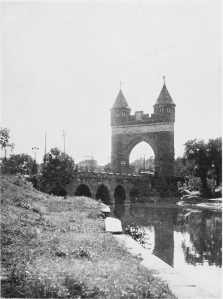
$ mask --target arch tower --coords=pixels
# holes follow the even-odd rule
[[[155,172],[160,176],[173,176],[174,172],[174,134],[175,112],[175,106],[176,106],[171,97],[164,82],[164,84],[157,100],[154,105],[154,113],[149,116],[149,114],[144,114],[143,111],[136,111],[135,115],[131,115],[131,110],[125,98],[121,89],[120,90],[116,99],[111,109],[112,144],[111,160],[112,172],[117,173],[128,172],[129,166],[129,156],[133,148],[139,143],[143,141],[147,142],[153,149],[155,156]]]

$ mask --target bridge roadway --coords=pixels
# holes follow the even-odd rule
[[[62,190],[71,196],[85,196],[90,197],[96,199],[101,199],[105,203],[109,204],[126,203],[126,204],[130,203],[130,200],[143,197],[152,195],[156,182],[162,180],[166,180],[167,182],[176,184],[176,177],[157,177],[157,179],[154,175],[148,174],[135,175],[129,174],[112,173],[104,172],[94,172],[86,171],[82,172],[80,171],[76,173],[74,178],[70,184],[66,186],[57,186],[57,188],[55,184],[47,188],[47,193],[54,193],[56,189],[58,190]]]

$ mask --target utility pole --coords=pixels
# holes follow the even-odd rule
[[[67,135],[65,131],[63,131],[63,135],[64,143],[64,154],[65,152],[65,136]]]

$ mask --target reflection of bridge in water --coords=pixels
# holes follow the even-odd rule
[[[221,212],[206,210],[185,209],[183,208],[170,206],[159,203],[145,203],[147,204],[140,203],[131,204],[127,205],[112,205],[112,213],[121,220],[123,227],[134,224],[140,227],[153,227],[154,247],[153,253],[171,266],[175,267],[174,263],[180,264],[178,263],[179,253],[184,260],[180,263],[192,265],[205,265],[207,263],[212,266],[221,267],[222,263],[222,216]],[[178,248],[179,244],[179,240],[181,244],[180,248]],[[177,252],[175,256],[173,252]]]
[[[121,204],[113,206],[112,213],[122,221],[123,228],[133,223],[140,227],[148,228],[148,227],[152,228],[153,233],[154,243],[153,254],[157,256],[161,259],[168,264],[173,267],[174,261],[174,224],[176,221],[178,212],[176,208],[175,212],[171,209],[166,209],[154,208],[152,203],[148,205],[146,204],[133,204],[129,203],[131,204],[125,205]]]

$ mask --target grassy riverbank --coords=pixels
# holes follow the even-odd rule
[[[50,196],[37,191],[19,178],[2,176],[2,197],[1,201],[2,221],[1,241],[2,247],[2,278],[1,297],[16,298],[175,298],[170,293],[167,287],[156,278],[147,270],[139,265],[139,258],[131,256],[124,248],[120,247],[111,234],[105,233],[104,228],[104,220],[99,217],[99,204],[92,199],[81,197],[69,198],[65,200]]]

